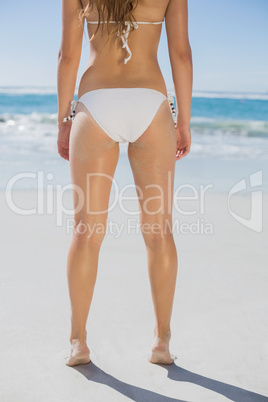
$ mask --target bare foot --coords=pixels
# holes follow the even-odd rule
[[[148,360],[150,363],[161,364],[170,364],[174,363],[174,360],[178,357],[171,354],[170,355],[169,348],[169,339],[163,340],[156,336],[155,336],[152,348],[151,354]]]
[[[71,342],[71,349],[70,356],[66,357],[65,360],[65,364],[69,366],[73,366],[81,364],[86,364],[90,362],[90,351],[86,344],[86,342],[82,342],[77,339],[73,339]]]

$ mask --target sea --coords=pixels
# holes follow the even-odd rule
[[[194,91],[191,108],[191,130],[192,140],[191,151],[187,156],[176,162],[175,186],[196,187],[210,185],[211,191],[222,192],[228,191],[238,182],[245,180],[250,187],[250,177],[257,173],[261,179],[262,191],[268,191],[267,169],[268,165],[268,93],[245,93]],[[36,188],[44,187],[48,184],[66,186],[71,183],[69,168],[69,162],[61,158],[57,151],[57,96],[55,88],[45,87],[0,87],[0,190],[32,190]],[[127,155],[127,144],[120,144],[120,158],[115,175],[119,185],[134,182]],[[172,88],[167,91],[174,96],[174,92]]]

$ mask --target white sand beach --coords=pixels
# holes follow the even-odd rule
[[[126,226],[117,239],[115,234],[108,233],[101,247],[98,276],[87,326],[89,348],[91,352],[91,363],[71,368],[64,364],[64,359],[69,353],[70,313],[66,274],[66,259],[72,233],[67,233],[67,219],[71,218],[64,216],[62,227],[56,225],[56,214],[43,213],[25,216],[14,213],[6,203],[4,191],[1,196],[1,329],[0,333],[1,349],[1,402],[58,402],[151,401],[219,402],[228,400],[244,402],[268,401],[267,280],[267,210],[268,194],[263,195],[264,214],[263,219],[264,228],[260,233],[243,226],[230,215],[227,208],[227,194],[207,193],[204,215],[200,213],[199,206],[195,204],[198,213],[193,216],[182,216],[175,210],[172,219],[195,224],[199,218],[211,225],[212,233],[194,233],[194,225],[191,233],[174,231],[179,263],[177,283],[171,326],[172,334],[169,350],[179,357],[172,366],[150,364],[147,360],[153,338],[154,319],[146,261],[146,252],[141,234],[127,233]],[[36,206],[36,191],[17,191],[13,198],[17,206],[29,209]],[[250,196],[236,196],[232,205],[245,215],[249,214]],[[127,224],[128,216],[116,209],[109,214],[109,220]],[[65,197],[66,207],[73,206],[70,191]],[[189,209],[189,201],[183,201],[181,209]]]

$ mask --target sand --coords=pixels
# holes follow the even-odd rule
[[[141,234],[122,232],[118,238],[111,233],[107,234],[101,247],[97,282],[87,325],[88,343],[91,353],[91,362],[87,365],[70,368],[63,363],[69,351],[70,312],[66,273],[66,260],[72,232],[66,233],[66,215],[61,226],[56,226],[56,214],[41,213],[30,216],[21,216],[11,211],[2,192],[0,200],[1,214],[1,280],[0,284],[1,322],[0,338],[1,346],[0,372],[1,376],[0,402],[54,402],[159,401],[217,402],[222,401],[268,401],[267,278],[267,207],[263,215],[264,230],[256,232],[238,223],[228,212],[226,193],[207,194],[205,215],[181,216],[175,210],[173,218],[194,226],[199,217],[213,233],[174,233],[178,254],[179,266],[171,326],[172,334],[169,351],[179,356],[174,365],[168,366],[150,364],[147,360],[153,338],[154,316],[146,264],[146,252]],[[18,205],[33,208],[36,203],[36,192],[22,191],[13,195]],[[246,215],[249,211],[250,197],[245,195],[234,199],[234,207]],[[114,222],[126,222],[128,217],[118,210],[113,210],[108,218]],[[72,206],[71,193],[66,195],[66,205]],[[264,193],[263,204],[267,206],[268,195]],[[182,208],[187,208],[185,200]]]

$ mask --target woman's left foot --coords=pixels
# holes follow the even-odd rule
[[[77,339],[73,339],[71,342],[71,349],[70,356],[65,358],[65,364],[69,366],[73,366],[82,364],[86,364],[90,362],[90,351],[86,344],[86,342],[82,342]]]

